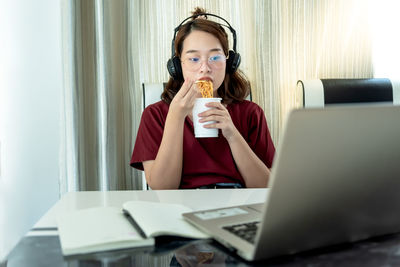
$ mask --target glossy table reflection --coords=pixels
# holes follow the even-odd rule
[[[316,250],[311,252],[254,263],[245,262],[216,243],[211,241],[165,240],[158,242],[157,246],[153,248],[112,251],[71,257],[62,257],[58,236],[33,236],[25,237],[9,255],[7,267],[34,266],[106,266],[400,266],[400,235],[398,234],[368,240],[360,242]]]
[[[208,190],[177,190],[155,191],[122,191],[100,192],[78,192],[66,194],[38,221],[30,232],[20,241],[7,258],[6,267],[33,266],[175,266],[400,266],[400,234],[391,235],[373,238],[365,241],[319,249],[314,251],[253,263],[245,262],[216,242],[209,240],[193,240],[171,237],[157,238],[155,247],[112,251],[69,257],[63,257],[58,236],[56,221],[57,216],[61,213],[98,206],[112,206],[121,207],[123,202],[131,200],[143,200],[159,202],[184,204],[195,210],[244,204],[263,202],[268,194],[268,189],[210,189]]]

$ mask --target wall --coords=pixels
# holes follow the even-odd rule
[[[58,178],[59,166],[59,110],[62,87],[61,40],[61,2],[52,0],[0,0],[0,157],[0,261],[4,258],[18,241],[34,224],[59,198]]]

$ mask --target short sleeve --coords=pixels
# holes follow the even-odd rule
[[[271,168],[275,152],[275,149],[270,133],[265,116],[263,110],[259,106],[254,104],[251,111],[248,122],[248,143],[251,148],[254,152],[264,163],[269,168]]]
[[[142,162],[149,160],[154,160],[158,152],[161,142],[164,128],[166,115],[168,112],[168,105],[161,101],[149,106],[143,111],[134,147],[130,163],[131,166],[138,169],[143,170],[143,166]]]

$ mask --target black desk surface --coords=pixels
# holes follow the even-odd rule
[[[326,248],[304,253],[261,262],[250,263],[244,261],[227,251],[217,243],[210,241],[197,241],[162,239],[157,240],[157,246],[152,248],[114,251],[91,254],[72,257],[63,257],[62,255],[58,236],[28,236],[23,238],[8,256],[5,266],[9,267],[36,266],[47,266],[51,267],[64,266],[328,266],[400,266],[400,234],[373,238],[365,241]]]

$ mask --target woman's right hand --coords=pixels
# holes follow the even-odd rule
[[[191,113],[196,97],[199,97],[197,87],[193,81],[185,80],[182,86],[170,103],[169,109],[165,123],[162,140],[155,160],[151,160],[143,163],[147,182],[152,189],[178,189],[181,181],[183,158],[183,143],[184,121],[186,117]]]
[[[196,98],[200,97],[200,93],[195,85],[194,81],[189,80],[185,80],[180,89],[174,97],[171,102],[169,109],[169,113],[177,118],[184,119],[190,114],[193,108],[194,104]]]

